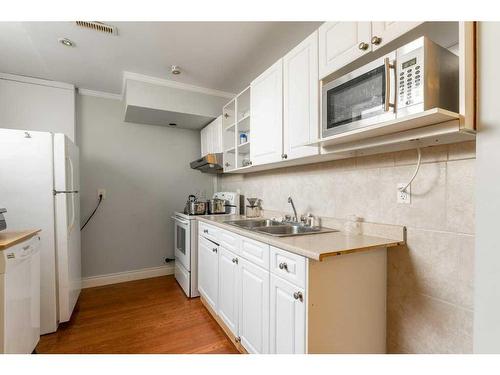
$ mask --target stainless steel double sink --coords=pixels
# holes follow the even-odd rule
[[[250,230],[269,235],[279,237],[296,236],[301,235],[325,233],[331,232],[335,232],[338,230],[322,227],[309,227],[299,223],[289,222],[284,222],[268,219],[246,219],[240,220],[225,221],[224,223],[244,229]]]

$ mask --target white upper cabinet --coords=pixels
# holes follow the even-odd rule
[[[306,337],[305,330],[306,321],[305,306],[305,299],[304,290],[289,283],[274,275],[271,275],[270,318],[270,354],[304,354]]]
[[[240,279],[240,283],[239,326],[239,334],[241,343],[249,353],[267,354],[269,351],[269,283],[270,276],[269,271],[262,268],[244,259],[240,259],[239,265]]]
[[[372,22],[372,36],[370,42],[374,51],[416,27],[420,25],[423,22]]]
[[[378,49],[421,24],[423,22],[326,22],[319,27],[319,79],[322,79],[332,73],[362,56]]]
[[[251,118],[250,129],[252,145],[250,149],[250,158],[253,165],[265,164],[282,160],[283,109],[283,89],[282,85],[283,81],[283,60],[280,59],[251,83]]]
[[[318,147],[302,146],[317,139],[318,139],[319,129],[319,89],[318,66],[318,31],[316,31],[303,41],[283,58],[283,142],[284,158],[291,159],[318,154]]]
[[[218,305],[218,314],[234,335],[238,335],[238,286],[239,282],[238,271],[238,258],[234,253],[220,246],[219,253],[219,282]]]
[[[219,153],[223,152],[222,145],[222,115],[221,115],[210,124],[211,125],[211,129],[212,135],[211,133],[212,143],[212,149],[213,153]]]
[[[208,154],[208,127],[204,127],[200,132],[201,153],[201,157],[202,157]]]
[[[201,155],[202,157],[208,154],[213,153],[221,153],[223,148],[222,143],[222,115],[206,126],[200,131],[201,143]]]
[[[371,39],[371,22],[326,22],[319,27],[319,78],[321,79],[372,50]]]

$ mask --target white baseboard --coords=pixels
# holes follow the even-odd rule
[[[119,283],[136,280],[144,279],[161,276],[174,274],[174,263],[162,266],[136,270],[103,275],[87,277],[82,279],[82,289],[88,288]]]

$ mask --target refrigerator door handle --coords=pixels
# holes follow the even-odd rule
[[[72,212],[71,223],[68,227],[68,231],[71,232],[75,223],[75,197],[73,194],[71,197]],[[74,189],[74,169],[71,157],[68,156],[67,160],[68,160],[71,172],[71,187],[72,191],[76,191]]]

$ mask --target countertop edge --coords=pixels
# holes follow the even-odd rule
[[[0,244],[0,251],[2,251],[27,240],[33,237],[42,231],[40,230],[42,229],[33,229],[35,230],[13,231],[8,231],[0,232],[0,236],[5,235],[11,235],[13,236],[12,240],[9,241],[4,244]]]
[[[391,243],[385,243],[380,245],[376,245],[361,247],[354,249],[349,249],[342,251],[336,251],[334,252],[321,254],[319,258],[320,261],[328,257],[335,256],[344,255],[361,252],[364,252],[377,249],[383,247],[387,248],[400,246],[405,244],[403,243],[405,242],[396,241],[392,240],[394,241]],[[369,236],[371,237],[375,237],[377,236]]]
[[[200,217],[195,218],[197,220],[229,231],[269,245],[277,247],[308,258],[317,261],[321,261],[325,258],[335,256],[344,255],[352,253],[368,251],[383,247],[388,248],[402,245],[403,243],[394,239],[390,239],[371,235],[364,235],[365,237],[376,238],[380,243],[373,245],[356,248],[351,248],[339,251],[334,251],[321,253],[311,252],[306,249],[296,247],[276,241],[273,237],[256,234],[249,230],[241,229],[231,225],[212,220],[208,217]],[[311,234],[307,236],[315,236]]]

